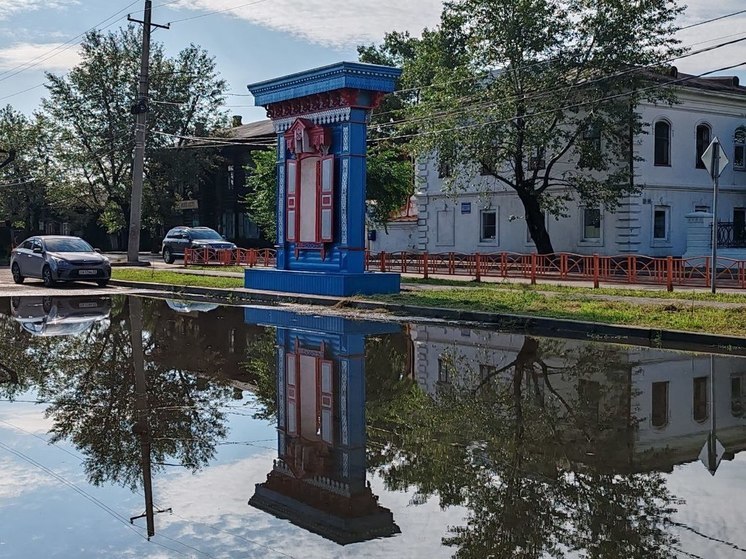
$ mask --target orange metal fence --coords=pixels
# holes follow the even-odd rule
[[[710,257],[683,258],[630,255],[607,256],[558,253],[547,255],[504,252],[467,254],[451,252],[447,253],[403,252],[366,253],[365,265],[368,271],[396,272],[427,278],[431,276],[456,276],[469,277],[478,281],[489,278],[503,279],[520,278],[534,283],[538,280],[554,280],[591,282],[596,288],[601,283],[615,283],[661,285],[672,291],[675,286],[710,287],[711,261]],[[276,263],[276,251],[272,249],[236,249],[230,250],[186,249],[184,265],[237,265],[249,267],[273,267]],[[746,260],[718,258],[717,280],[719,286],[746,288]]]
[[[538,280],[555,280],[592,282],[595,288],[601,283],[616,283],[660,285],[672,291],[675,286],[710,287],[711,261],[710,257],[683,258],[630,255],[609,256],[562,253],[543,255],[534,253],[524,254],[507,252],[466,254],[450,252],[444,253],[382,252],[365,256],[368,271],[386,271],[421,275],[424,279],[433,276],[467,276],[479,281],[486,278],[522,278],[534,283]],[[718,257],[717,282],[722,287],[746,288],[746,261]]]
[[[186,248],[184,258],[184,266],[195,265],[245,266],[246,267],[274,267],[276,264],[276,251],[273,249],[244,249],[240,248],[232,249]]]

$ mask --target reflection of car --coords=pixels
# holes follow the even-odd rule
[[[220,305],[211,303],[186,300],[167,299],[166,302],[169,307],[173,310],[180,313],[201,312],[208,312],[218,308]]]
[[[35,336],[59,336],[76,335],[84,332],[97,322],[108,318],[111,308],[111,299],[107,296],[75,297],[46,297],[12,297],[11,302],[11,316],[22,325],[23,329]]]
[[[35,236],[26,240],[11,252],[11,270],[15,283],[22,283],[26,277],[42,278],[45,286],[50,287],[59,281],[93,281],[103,288],[108,282],[111,275],[111,265],[106,257],[98,253],[86,242],[78,237],[64,236]]]
[[[168,232],[162,243],[162,250],[163,260],[167,263],[173,263],[177,256],[183,256],[186,248],[235,249],[236,245],[226,240],[217,232],[207,227],[194,227],[180,226],[172,229]]]

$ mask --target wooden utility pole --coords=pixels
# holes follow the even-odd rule
[[[144,16],[143,21],[134,19],[128,15],[128,21],[143,24],[141,64],[138,101],[131,109],[132,114],[136,115],[135,146],[133,168],[133,178],[131,198],[129,236],[127,260],[128,264],[140,264],[138,255],[140,242],[144,164],[144,156],[148,106],[149,84],[149,62],[151,27],[168,29],[170,25],[160,25],[151,23],[152,9],[152,0],[145,0]]]

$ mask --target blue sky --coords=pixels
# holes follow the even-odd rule
[[[374,3],[363,0],[308,0],[301,2],[289,0],[154,0],[154,22],[174,22],[170,31],[158,30],[153,37],[164,43],[169,53],[174,54],[192,42],[202,45],[216,58],[219,70],[229,83],[229,110],[244,117],[245,122],[264,118],[264,109],[251,108],[252,99],[246,95],[246,84],[342,60],[355,60],[355,45],[380,40],[385,32],[391,30],[410,30],[413,34],[438,22],[441,0],[378,0]],[[63,73],[77,62],[76,36],[121,11],[118,17],[107,21],[114,28],[125,24],[127,12],[141,19],[144,1],[120,0],[0,0],[0,104],[9,103],[26,113],[32,112],[45,94],[43,71]],[[717,42],[717,38],[746,36],[746,18],[746,14],[681,32],[683,44],[701,48]],[[746,61],[746,42],[683,60],[676,64],[681,71],[696,73]],[[744,9],[743,0],[721,0],[715,4],[702,0],[690,0],[682,25]],[[22,66],[32,61],[34,65],[28,68]]]

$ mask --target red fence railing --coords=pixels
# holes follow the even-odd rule
[[[505,252],[465,254],[452,252],[447,253],[401,252],[366,253],[365,264],[367,271],[396,272],[428,278],[432,276],[452,276],[469,277],[478,281],[489,278],[501,279],[520,278],[535,284],[537,280],[554,280],[592,282],[595,288],[601,283],[661,285],[672,291],[675,286],[709,287],[711,279],[711,257],[680,258],[631,255],[606,256],[559,253],[546,255]],[[236,249],[230,250],[186,249],[184,265],[237,265],[249,267],[274,267],[276,262],[276,251],[272,249]],[[746,288],[746,261],[718,257],[717,280],[719,286]]]
[[[186,248],[184,258],[184,266],[195,265],[216,265],[225,266],[264,267],[274,267],[276,264],[276,251],[273,249],[244,249],[240,248],[232,249]]]

